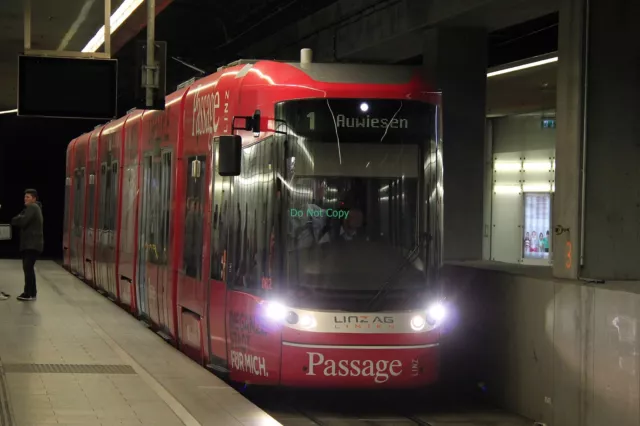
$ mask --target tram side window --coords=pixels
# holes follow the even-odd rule
[[[68,223],[70,207],[69,206],[70,198],[70,194],[71,190],[70,185],[65,182],[65,196],[64,201],[63,234],[66,236],[68,232],[69,223]],[[69,179],[68,172],[66,177],[65,175],[65,181]]]
[[[268,139],[264,144],[261,166],[262,170],[261,188],[262,190],[260,200],[262,212],[259,217],[260,221],[260,225],[258,234],[260,267],[259,272],[260,287],[265,290],[272,290],[272,278],[275,273],[276,245],[276,228],[274,220],[274,211],[276,204],[275,183],[275,171],[277,170],[275,162],[275,144],[272,139]]]
[[[106,170],[105,195],[104,196],[105,204],[103,212],[104,212],[104,217],[103,226],[105,230],[111,230],[111,212],[112,206],[115,201],[112,197],[112,192],[113,180],[111,164],[106,167]]]
[[[232,178],[219,176],[218,171],[218,164],[215,164],[212,169],[213,183],[214,183],[212,200],[211,241],[210,278],[216,280],[224,281],[226,278],[225,274],[227,255],[228,231],[229,227],[227,221],[227,207],[230,195],[230,183]],[[215,158],[219,157],[216,154]]]
[[[237,265],[233,286],[254,290],[271,288],[270,277],[270,263],[273,246],[271,242],[271,237],[274,232],[272,208],[274,195],[273,191],[275,167],[272,163],[272,139],[267,139],[248,149],[243,152],[241,175],[236,181],[237,206],[238,210],[235,222],[236,226],[234,234],[235,240],[235,265]]]
[[[99,223],[98,225],[100,229],[107,230],[109,229],[109,217],[110,207],[112,203],[111,196],[111,171],[105,162],[102,167],[102,173],[100,194],[101,202],[100,210],[99,215]]]
[[[87,201],[88,205],[88,209],[87,226],[88,229],[94,229],[95,223],[94,217],[95,209],[95,175],[90,175],[94,177],[93,179],[89,178],[89,192]]]
[[[84,192],[85,186],[85,170],[81,168],[78,172],[76,191],[74,199],[74,224],[76,228],[77,235],[79,236],[82,228],[84,227],[84,202],[85,196]]]
[[[187,180],[186,191],[184,240],[183,249],[183,267],[187,276],[200,279],[202,275],[203,225],[203,210],[205,170],[206,155],[189,157],[187,161]]]
[[[138,166],[134,165],[130,165],[127,169],[126,176],[126,189],[123,183],[123,197],[122,199],[124,204],[123,213],[123,223],[127,232],[123,232],[121,235],[122,247],[124,251],[128,252],[133,249],[135,237],[134,232],[135,207],[137,187],[137,180]]]
[[[108,206],[109,213],[108,214],[109,221],[107,226],[109,230],[115,231],[116,227],[117,196],[118,186],[118,176],[119,170],[118,163],[114,162],[111,166],[112,172],[111,185],[111,189],[110,193],[111,195],[110,202]]]
[[[98,229],[104,229],[105,218],[106,208],[106,172],[106,163],[103,163],[100,167],[100,188],[99,193],[98,216]]]
[[[234,227],[232,236],[233,242],[232,250],[233,254],[233,259],[232,264],[234,269],[232,279],[230,282],[234,287],[247,288],[253,287],[248,271],[251,261],[251,251],[248,238],[253,232],[248,228],[252,226],[253,206],[249,209],[251,194],[256,183],[252,179],[254,172],[254,167],[255,159],[258,155],[259,145],[254,146],[243,150],[241,161],[241,174],[235,181],[235,210]]]
[[[172,154],[171,152],[165,152],[162,154],[160,174],[160,206],[159,210],[160,214],[160,221],[159,225],[160,229],[159,242],[159,253],[164,263],[168,262],[170,223],[171,188],[171,176]]]
[[[147,262],[155,263],[156,258],[155,253],[155,245],[153,229],[153,223],[154,219],[153,212],[154,208],[153,203],[153,189],[152,166],[153,158],[149,155],[145,155],[143,158],[142,181],[142,209],[140,225],[143,237],[142,246],[146,252],[145,254]]]
[[[75,172],[75,186],[74,190],[73,219],[73,228],[76,229],[79,227],[79,207],[78,209],[80,193],[81,177],[80,171],[76,169]]]
[[[160,218],[161,212],[159,211],[160,203],[160,164],[159,160],[153,157],[148,157],[149,188],[147,201],[148,205],[147,215],[148,219],[147,228],[147,239],[149,246],[149,262],[156,264],[162,264],[160,241]]]

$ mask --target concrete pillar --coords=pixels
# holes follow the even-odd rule
[[[558,124],[556,185],[554,223],[570,230],[555,238],[554,273],[557,277],[611,280],[640,280],[640,265],[637,256],[640,245],[640,118],[640,104],[636,95],[640,92],[640,28],[634,18],[640,15],[640,2],[621,0],[589,0],[587,9],[587,0],[563,0],[560,13],[558,96],[557,118]],[[568,253],[570,248],[568,243],[572,246],[572,262],[569,267]]]
[[[482,260],[483,237],[484,159],[485,135],[487,51],[487,36],[484,29],[466,28],[436,28],[425,32],[423,52],[425,73],[435,89],[443,92],[443,118],[444,204],[444,260]]]
[[[555,193],[553,211],[553,226],[562,228],[562,232],[554,237],[553,263],[554,277],[576,279],[579,273],[580,259],[580,234],[581,161],[583,126],[583,110],[582,103],[584,86],[583,81],[584,56],[585,0],[562,0],[560,6],[558,52],[559,56],[557,80],[557,100],[556,115],[557,121]]]
[[[640,99],[640,27],[637,20],[640,15],[640,2],[625,0],[590,0],[588,47],[586,153],[586,209],[584,241],[584,277],[612,280],[640,280],[640,264],[638,257],[640,250]]]

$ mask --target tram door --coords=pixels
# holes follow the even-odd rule
[[[136,295],[139,314],[148,317],[148,301],[147,290],[148,274],[147,267],[148,255],[150,251],[151,243],[149,240],[150,217],[152,196],[152,169],[153,159],[151,155],[144,157],[143,161],[142,182],[142,197],[138,229],[139,233],[138,254],[138,270],[136,286]]]

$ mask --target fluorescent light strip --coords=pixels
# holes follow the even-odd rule
[[[546,59],[537,61],[521,65],[505,69],[488,73],[487,76],[489,78],[495,76],[509,73],[522,70],[539,66],[559,61],[558,60],[558,56]]]
[[[545,184],[525,184],[523,187],[524,192],[551,192],[551,186],[550,182]]]
[[[534,172],[532,171],[546,172],[555,171],[555,161],[551,162],[552,161],[526,162],[522,163],[520,162],[496,161],[494,164],[494,170],[504,172],[508,171],[515,172]]]
[[[110,16],[110,34],[113,34],[122,24],[145,0],[124,0],[120,7]],[[96,52],[104,43],[104,26],[102,26],[81,52]]]
[[[494,192],[498,194],[518,194],[522,192],[522,187],[519,185],[495,185],[493,189]]]
[[[14,109],[10,110],[0,111],[0,115],[7,114],[17,113],[17,109]]]
[[[494,165],[494,170],[497,171],[515,171],[519,172],[522,168],[522,163],[520,162],[495,162]]]
[[[542,171],[546,172],[551,171],[554,169],[554,164],[550,163],[552,162],[550,161],[546,162],[525,162],[523,166],[523,170],[528,172],[529,171]]]
[[[555,192],[555,183],[539,183],[537,184],[526,184],[522,186],[520,185],[495,185],[492,190],[497,194],[519,194],[523,192]]]

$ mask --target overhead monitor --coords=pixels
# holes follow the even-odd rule
[[[64,58],[20,55],[19,60],[18,93],[18,115],[63,118],[112,119],[117,117],[117,60],[107,59]]]

